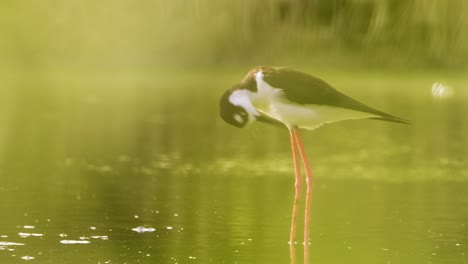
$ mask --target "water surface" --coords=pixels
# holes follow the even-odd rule
[[[218,117],[218,96],[243,75],[244,71],[155,74],[151,73],[85,73],[11,74],[2,76],[0,127],[0,263],[21,263],[28,261],[39,263],[289,263],[289,226],[293,194],[293,173],[287,129],[259,124],[241,130],[230,127]],[[462,77],[442,73],[426,74],[377,73],[321,71],[311,69],[342,91],[380,109],[412,120],[414,124],[409,126],[373,121],[352,121],[326,126],[316,131],[303,133],[315,176],[312,210],[310,263],[468,263],[468,173],[467,169],[468,123],[464,116],[467,100],[466,89],[468,82]],[[431,85],[440,78],[449,84],[454,92],[452,97],[442,98],[432,96]],[[302,245],[296,245],[297,261],[302,264]]]

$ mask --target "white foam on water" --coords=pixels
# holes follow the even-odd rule
[[[37,237],[42,237],[43,235],[44,234],[36,233],[31,233],[22,232],[18,233],[19,236],[23,238],[30,237],[30,236]]]
[[[132,229],[132,230],[139,233],[153,232],[157,230],[156,229],[151,227],[147,227],[149,228],[141,226],[140,226],[138,227]]]
[[[26,244],[23,243],[9,242],[5,241],[0,241],[0,246],[22,246]]]
[[[87,240],[61,240],[60,243],[65,244],[90,244],[91,242]]]

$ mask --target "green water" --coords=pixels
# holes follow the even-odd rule
[[[246,69],[204,72],[138,73],[66,73],[62,72],[7,74],[1,75],[0,105],[0,263],[22,263],[32,256],[31,263],[290,263],[288,242],[291,209],[294,192],[292,163],[287,129],[257,123],[246,129],[231,128],[218,117],[218,96],[245,75]],[[468,263],[468,122],[466,118],[468,79],[461,75],[442,73],[410,74],[406,73],[356,72],[351,73],[311,69],[302,69],[322,77],[344,92],[379,109],[412,120],[414,124],[410,126],[374,121],[349,121],[326,126],[314,132],[304,132],[303,136],[315,176],[312,209],[310,264],[349,263],[457,263]],[[438,80],[452,88],[452,97],[436,98],[431,94],[431,85]],[[301,244],[295,246],[298,263],[304,263]]]

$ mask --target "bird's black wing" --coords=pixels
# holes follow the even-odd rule
[[[282,89],[286,98],[290,101],[300,104],[308,104],[325,105],[349,109],[373,114],[377,116],[375,119],[377,119],[402,123],[409,123],[408,121],[382,112],[364,104],[338,91],[324,81],[316,77],[294,70],[288,68],[270,67],[261,67],[264,77],[264,81],[276,88]]]

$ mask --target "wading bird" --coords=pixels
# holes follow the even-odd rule
[[[312,172],[298,130],[303,129],[312,130],[324,124],[351,119],[373,119],[401,123],[410,123],[406,120],[380,111],[366,105],[336,90],[327,83],[318,78],[292,69],[281,67],[258,66],[249,71],[243,80],[224,93],[220,100],[220,115],[224,121],[236,127],[243,128],[256,120],[274,124],[283,124],[289,129],[295,175],[295,194],[293,206],[290,235],[290,244],[294,242],[295,238],[297,207],[300,196],[301,183],[298,153],[302,160],[306,176],[306,191],[304,237],[304,244],[308,246],[312,183]]]

